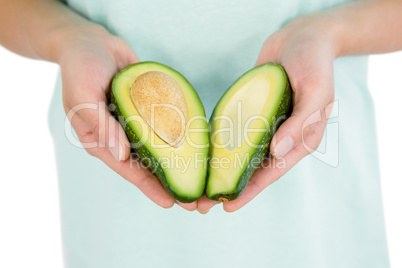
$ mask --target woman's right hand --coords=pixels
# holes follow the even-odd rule
[[[175,201],[163,187],[156,176],[130,158],[130,146],[127,138],[121,126],[111,115],[108,108],[107,95],[113,77],[122,69],[130,64],[137,63],[139,59],[124,40],[109,34],[104,28],[100,27],[84,34],[79,38],[73,38],[64,46],[58,59],[61,68],[63,91],[63,103],[66,114],[80,141],[89,154],[98,158],[124,178],[136,186],[148,197],[159,206],[166,208],[172,207]],[[196,204],[184,205],[188,209],[195,208]]]

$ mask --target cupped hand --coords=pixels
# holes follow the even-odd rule
[[[293,92],[293,111],[291,115],[279,128],[274,136],[270,146],[271,155],[255,173],[250,180],[244,192],[239,198],[223,204],[223,208],[229,212],[238,210],[250,201],[268,186],[277,180],[282,176],[303,158],[317,148],[322,139],[327,121],[331,112],[334,95],[333,61],[336,56],[336,50],[335,43],[331,35],[331,29],[326,28],[322,22],[326,19],[313,16],[308,16],[296,19],[268,38],[264,44],[257,61],[256,66],[269,62],[274,62],[283,66],[289,77]]]
[[[166,208],[172,207],[175,201],[167,192],[156,177],[148,170],[140,165],[130,155],[130,146],[126,136],[120,124],[113,118],[108,109],[107,94],[110,88],[112,78],[122,69],[128,65],[140,61],[124,40],[111,35],[104,30],[90,32],[83,37],[72,40],[63,51],[59,59],[61,69],[63,89],[63,104],[67,115],[81,143],[88,153],[98,158],[124,178],[136,186],[148,197],[159,206]]]

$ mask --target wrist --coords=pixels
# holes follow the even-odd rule
[[[304,32],[304,35],[326,46],[333,59],[334,59],[342,55],[343,45],[342,35],[343,27],[342,23],[334,16],[329,12],[322,12],[320,13],[316,13],[304,15],[293,20],[291,23],[296,25],[298,30]]]
[[[70,48],[75,46],[80,43],[91,42],[99,40],[107,40],[113,37],[103,26],[91,22],[87,23],[62,25],[47,32],[43,37],[35,40],[40,40],[38,45],[33,47],[38,58],[56,63],[60,63],[63,54]]]
[[[347,30],[348,25],[344,21],[341,16],[340,16],[334,12],[324,12],[318,15],[322,17],[322,24],[321,26],[325,32],[332,45],[332,50],[334,54],[334,59],[345,55],[346,54],[345,50],[349,40],[345,39],[345,34]]]

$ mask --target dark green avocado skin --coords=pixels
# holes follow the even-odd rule
[[[242,174],[239,180],[235,191],[228,193],[220,193],[210,196],[207,194],[207,198],[217,201],[229,201],[233,200],[237,198],[242,194],[246,187],[250,179],[254,173],[259,167],[262,161],[269,151],[269,147],[272,139],[276,131],[279,127],[290,115],[292,111],[292,91],[288,77],[284,69],[280,66],[286,79],[286,84],[284,92],[276,113],[271,122],[270,127],[265,134],[261,140],[256,150],[252,156],[251,155],[250,161],[245,170]],[[214,113],[213,113],[210,120],[211,122],[214,116]],[[272,62],[267,64],[273,64]]]

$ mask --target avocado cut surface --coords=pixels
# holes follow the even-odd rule
[[[196,92],[190,83],[178,72],[162,64],[154,62],[141,62],[129,66],[121,71],[114,78],[110,95],[110,101],[113,105],[112,112],[122,125],[125,131],[133,149],[142,161],[160,180],[166,189],[176,200],[187,203],[195,201],[204,193],[207,170],[207,164],[209,144],[208,126],[203,106]]]
[[[224,202],[236,199],[245,189],[249,180],[267,154],[272,137],[282,122],[290,115],[292,104],[290,83],[285,71],[280,65],[273,63],[268,63],[253,68],[240,77],[223,95],[216,106],[210,120],[211,133],[210,140],[210,154],[206,192],[208,198]]]

